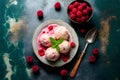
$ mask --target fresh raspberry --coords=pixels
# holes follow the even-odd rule
[[[83,15],[87,15],[88,13],[88,11],[84,9],[83,11]]]
[[[64,61],[62,62],[67,62],[70,57],[69,55],[62,55],[62,58],[60,58]]]
[[[76,15],[75,14],[71,14],[70,17],[72,20],[76,19]]]
[[[74,7],[71,3],[68,7],[69,10],[72,10]]]
[[[99,53],[99,49],[98,48],[94,48],[92,53],[94,54],[92,55],[98,56]]]
[[[70,45],[72,48],[76,46],[75,42],[70,42]]]
[[[82,3],[83,8],[86,8],[87,6],[87,4],[86,3]]]
[[[77,10],[82,11],[83,10],[83,6],[79,5],[81,6],[78,6]]]
[[[27,63],[31,64],[32,62],[33,64],[33,60],[34,61],[32,56],[27,56],[26,59]]]
[[[86,9],[89,13],[92,12],[92,8],[88,6],[87,7]]]
[[[77,9],[75,8],[73,8],[72,11],[75,15],[77,11]]]
[[[77,8],[80,4],[80,3],[76,1],[76,2],[73,3],[73,6]]]
[[[89,57],[89,59],[90,63],[94,63],[96,61],[96,57],[92,55],[92,56]]]
[[[82,33],[86,33],[86,30],[84,29],[80,29],[81,34]]]
[[[67,76],[68,72],[66,69],[62,69],[60,72],[60,75],[64,77]]]
[[[72,15],[74,13],[72,11],[68,14]]]
[[[86,20],[86,22],[89,18],[89,16],[88,15],[85,16]]]
[[[80,18],[76,18],[77,23],[78,22],[81,22],[81,19]]]
[[[77,14],[76,12],[77,17],[81,17],[82,16],[82,12],[81,11],[77,11]]]
[[[44,56],[45,54],[43,49],[41,47],[39,50],[38,48],[38,53],[40,56]]]
[[[37,12],[37,16],[40,18],[44,17],[43,16],[43,11],[42,10],[38,10]]]
[[[81,18],[81,22],[85,22],[86,19],[83,15]]]
[[[32,65],[32,69],[33,73],[38,74],[39,72],[39,66],[38,65],[34,65],[33,67]]]
[[[61,9],[61,5],[60,2],[56,2],[54,5],[54,6],[56,10],[60,10]]]
[[[48,29],[51,31],[53,28],[53,26],[51,25],[47,27],[49,28]]]

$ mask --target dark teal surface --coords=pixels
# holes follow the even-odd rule
[[[85,24],[86,25],[80,25],[72,23],[69,21],[66,10],[69,3],[75,0],[0,0],[0,80],[120,80],[120,50],[120,26],[120,9],[119,4],[120,6],[120,0],[87,0],[93,7],[94,11],[94,15],[90,22]],[[79,38],[80,43],[80,47],[74,59],[68,64],[62,67],[58,68],[52,68],[48,66],[45,65],[38,60],[33,51],[32,44],[32,37],[35,30],[43,21],[49,20],[50,19],[59,19],[64,21],[70,24],[75,30],[76,31]],[[70,79],[69,74],[76,61],[81,53],[83,49],[85,44],[84,40],[84,36],[85,34],[80,33],[81,26],[82,27],[84,27],[88,29],[92,27],[96,26],[100,33],[101,27],[107,27],[111,30],[107,32],[107,34],[109,33],[108,39],[108,43],[105,54],[101,49],[102,45],[101,38],[101,36],[99,33],[95,43],[89,45],[87,49],[86,54],[78,70],[77,74],[75,78],[71,78]],[[34,64],[33,65],[38,65],[40,68],[40,74],[36,75],[32,73],[31,69],[32,65],[27,65],[25,58],[25,57],[29,55],[32,55],[35,60]],[[95,64],[90,64],[89,61],[89,56],[92,55],[92,49],[96,48],[97,47],[100,51],[99,56]],[[42,20],[38,20],[36,13],[38,9],[42,9],[44,13],[44,16]],[[53,6],[56,1],[60,1],[62,6],[61,10],[60,11],[56,11]],[[60,76],[60,70],[64,68],[68,70],[68,76],[64,78]],[[108,23],[107,26],[103,26],[101,22]],[[12,21],[13,22],[17,25],[11,26]],[[19,23],[22,19],[23,23]],[[108,19],[112,17],[115,17],[111,19]],[[13,3],[16,2],[18,3]]]

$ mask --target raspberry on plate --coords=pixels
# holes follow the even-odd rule
[[[37,12],[37,16],[40,18],[44,17],[43,16],[43,11],[42,10],[38,10]]]
[[[70,42],[70,45],[72,48],[76,46],[76,44],[74,42]]]
[[[56,2],[54,5],[54,6],[56,10],[60,10],[61,8],[61,3],[60,2]]]
[[[34,62],[32,61],[34,61],[32,56],[27,56],[26,59],[27,63],[31,63],[30,64]]]
[[[66,69],[62,69],[60,72],[60,75],[64,77],[67,76],[68,72]]]
[[[38,48],[38,53],[40,56],[44,56],[45,54],[43,49],[41,47],[39,50]]]
[[[92,53],[94,54],[92,55],[98,56],[99,53],[99,49],[98,48],[94,48]]]
[[[39,72],[39,66],[38,65],[34,65],[33,67],[32,65],[32,69],[33,73],[38,74]]]
[[[94,63],[96,61],[96,57],[92,55],[92,56],[89,57],[89,59],[90,63]]]

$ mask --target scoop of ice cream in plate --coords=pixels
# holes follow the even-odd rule
[[[60,56],[59,52],[54,48],[50,47],[46,49],[48,50],[45,51],[45,58],[50,61],[54,61],[58,60],[58,59]]]
[[[62,38],[66,40],[70,39],[69,38],[69,36],[68,29],[67,29],[63,26],[58,26],[54,28],[54,34],[56,39],[58,39]]]
[[[61,53],[65,54],[69,52],[71,48],[69,42],[66,40],[65,40],[60,44],[59,45],[60,49],[60,53]]]
[[[40,44],[46,47],[50,47],[52,44],[50,40],[50,36],[47,34],[43,34],[41,35],[39,41],[40,39]]]

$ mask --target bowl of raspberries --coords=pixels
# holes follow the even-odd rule
[[[72,22],[81,24],[84,23],[88,22],[92,17],[93,15],[93,9],[91,5],[89,5],[91,4],[86,1],[82,0],[80,1],[74,1],[69,4],[67,8],[67,13],[69,17],[69,18]]]

